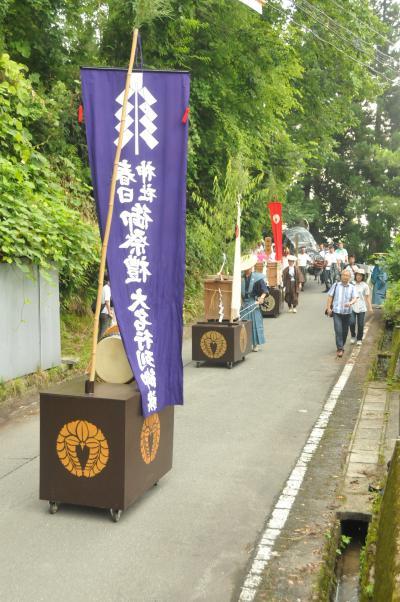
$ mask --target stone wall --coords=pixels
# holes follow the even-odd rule
[[[375,583],[373,600],[377,602],[400,602],[400,441],[397,441],[392,459],[382,502],[379,521],[375,565]]]

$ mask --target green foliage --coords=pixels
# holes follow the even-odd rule
[[[15,66],[17,83],[2,78],[0,117],[1,170],[0,175],[1,210],[8,212],[7,230],[20,224],[14,253],[6,241],[3,257],[27,258],[57,263],[61,266],[64,290],[75,298],[94,277],[96,263],[94,259],[95,230],[84,131],[76,124],[76,110],[79,104],[79,65],[98,64],[127,67],[133,26],[140,24],[145,68],[186,69],[192,73],[188,179],[188,255],[187,290],[196,303],[200,274],[217,268],[223,251],[231,253],[238,192],[242,195],[242,247],[251,246],[269,224],[265,204],[275,196],[284,202],[283,217],[290,226],[306,218],[317,238],[345,238],[347,248],[365,259],[370,253],[386,250],[398,228],[400,213],[400,89],[383,78],[394,79],[389,60],[377,61],[385,53],[397,57],[396,45],[388,45],[382,35],[395,42],[399,33],[399,6],[395,2],[354,0],[341,10],[336,0],[316,0],[312,4],[296,3],[291,21],[281,2],[273,0],[265,5],[262,18],[237,0],[104,0],[3,0],[0,4],[0,45],[14,61],[25,64],[31,75]],[[50,232],[49,245],[31,241],[33,228],[47,241],[49,222],[59,217],[63,230],[74,229],[76,211],[83,217],[83,224],[76,223],[76,237],[70,239],[70,249],[78,245],[82,259],[82,271],[67,267],[66,241],[55,245]],[[22,221],[21,199],[35,219]],[[359,62],[366,62],[383,75],[381,79]],[[241,192],[234,180],[243,176],[246,181]],[[236,166],[234,157],[240,157],[242,171]],[[344,28],[352,32],[345,41]]]
[[[132,3],[134,14],[134,21],[133,26],[138,29],[142,27],[146,24],[149,24],[156,19],[166,17],[172,16],[171,0],[153,0],[150,2],[147,0],[133,0]]]
[[[389,280],[389,284],[383,310],[384,308],[384,315],[386,319],[397,324],[400,324],[400,234],[394,240],[391,248],[384,259],[384,265],[388,275]]]
[[[15,262],[22,270],[27,271],[29,262],[44,268],[57,267],[60,271],[62,285],[66,290],[88,285],[85,278],[87,267],[97,261],[97,232],[93,224],[83,222],[80,213],[69,207],[65,201],[66,191],[48,159],[34,146],[31,133],[36,123],[47,116],[47,108],[45,102],[33,89],[30,81],[26,78],[22,67],[9,59],[7,54],[0,56],[0,143],[3,151],[0,160],[0,261],[10,263]]]

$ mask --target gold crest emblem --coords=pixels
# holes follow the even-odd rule
[[[240,349],[243,354],[246,351],[248,340],[247,332],[245,327],[243,323],[241,327],[240,338]]]
[[[206,331],[202,336],[200,340],[200,346],[203,353],[208,357],[212,359],[218,359],[224,356],[226,352],[227,348],[227,342],[225,337],[220,333],[216,331]]]
[[[161,429],[160,420],[158,414],[152,414],[144,420],[141,433],[140,444],[141,453],[143,461],[147,464],[149,464],[155,460],[159,448]]]
[[[273,295],[269,294],[265,299],[263,303],[263,307],[265,311],[270,312],[274,310],[276,303],[276,301]]]
[[[60,431],[57,440],[56,447],[58,458],[67,471],[76,476],[90,478],[97,476],[105,467],[109,458],[109,448],[107,440],[100,429],[95,425],[89,422],[82,420],[77,420],[65,424]]]

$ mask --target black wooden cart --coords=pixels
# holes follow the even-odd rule
[[[252,346],[252,340],[251,321],[245,320],[238,322],[221,321],[221,322],[210,320],[206,322],[200,322],[192,326],[192,359],[196,362],[198,367],[202,362],[225,365],[231,369],[235,363],[244,360],[246,355],[251,352]]]
[[[172,467],[174,416],[174,406],[169,406],[159,413],[145,419],[142,415],[140,394],[135,383],[118,385],[96,382],[94,395],[84,393],[85,384],[83,378],[77,378],[40,394],[40,499],[50,501],[50,513],[55,513],[61,503],[89,506],[108,509],[113,520],[117,523],[122,512],[149,489],[155,485]]]

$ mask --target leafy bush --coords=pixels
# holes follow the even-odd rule
[[[29,262],[46,269],[55,265],[60,272],[62,289],[66,294],[87,285],[87,270],[98,261],[98,229],[92,222],[83,220],[81,214],[66,203],[66,192],[55,169],[33,143],[31,131],[36,123],[47,116],[47,108],[45,102],[33,88],[32,84],[25,75],[25,68],[10,60],[5,53],[0,58],[0,143],[2,151],[0,158],[0,262],[15,263],[23,270],[28,271]]]
[[[385,319],[395,323],[400,323],[400,280],[389,285],[384,306],[384,315]]]

